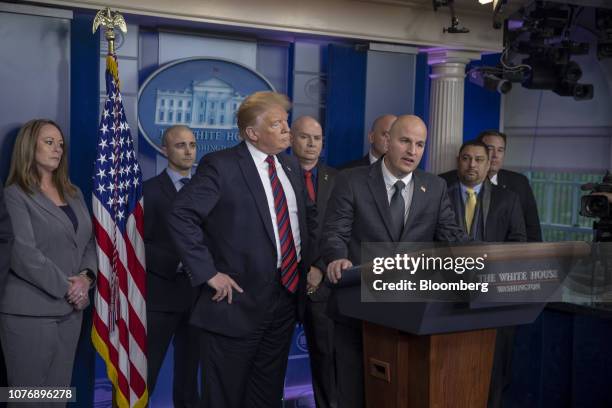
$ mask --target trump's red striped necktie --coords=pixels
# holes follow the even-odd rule
[[[291,227],[287,201],[283,188],[276,172],[274,156],[270,155],[265,159],[268,164],[268,173],[273,193],[275,211],[281,250],[281,283],[286,289],[292,293],[296,291],[298,284],[298,268],[297,255]]]

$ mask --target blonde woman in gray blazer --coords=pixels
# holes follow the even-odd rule
[[[24,125],[18,134],[13,152],[9,176],[4,194],[15,237],[6,285],[0,294],[0,337],[6,361],[9,386],[69,386],[82,320],[82,310],[89,305],[88,291],[94,285],[97,266],[91,219],[81,192],[68,179],[67,150],[61,130],[54,122],[47,120],[32,120]]]

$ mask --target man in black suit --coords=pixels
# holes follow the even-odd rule
[[[534,195],[528,180],[523,174],[507,170],[502,169],[504,160],[507,143],[507,138],[504,133],[493,130],[487,130],[482,132],[478,135],[477,139],[483,142],[488,147],[491,161],[489,173],[489,178],[493,184],[514,192],[518,195],[521,205],[526,227],[527,237],[527,241],[532,242],[542,242],[542,235],[537,206]]]
[[[427,132],[426,126],[420,118],[412,115],[398,117],[391,127],[388,153],[382,159],[369,166],[346,170],[338,175],[325,218],[322,246],[322,255],[327,264],[327,278],[334,284],[341,278],[343,269],[369,261],[361,258],[361,242],[426,242],[433,241],[458,242],[468,239],[457,225],[452,207],[447,195],[446,183],[440,178],[417,169],[425,147]],[[364,389],[361,322],[337,315],[332,297],[330,301],[330,311],[336,323],[334,329],[335,351],[337,360],[338,408],[359,408],[364,406]]]
[[[518,196],[513,192],[494,185],[489,181],[487,176],[490,164],[487,146],[479,141],[468,141],[461,146],[457,160],[457,172],[458,180],[454,181],[451,177],[445,176],[448,184],[448,194],[453,206],[457,222],[473,241],[504,242],[509,241],[522,242],[526,241],[526,235],[524,221]]]
[[[237,123],[243,141],[236,146],[204,156],[191,182],[178,193],[169,218],[169,230],[193,285],[201,287],[190,321],[201,329],[204,387],[202,395],[203,406],[213,408],[280,407],[290,344],[299,306],[305,302],[310,239],[308,231],[314,229],[316,211],[313,204],[308,203],[301,169],[296,159],[281,153],[290,145],[290,134],[287,120],[290,103],[284,95],[272,92],[257,92],[245,98],[237,113]]]
[[[318,243],[320,239],[323,219],[327,204],[333,187],[336,170],[320,162],[319,158],[323,145],[323,133],[321,125],[313,118],[309,116],[301,116],[294,121],[291,128],[292,152],[298,159],[303,171],[306,189],[309,199],[317,204],[317,228],[314,233],[317,244],[311,256],[312,264],[307,276],[307,297],[304,321],[304,329],[307,337],[314,394],[317,408],[327,408],[336,407],[335,365],[333,355],[333,322],[327,315],[327,302],[330,290],[328,286],[323,284],[325,265],[320,258],[318,251]]]
[[[144,222],[147,278],[148,388],[151,395],[154,391],[158,375],[171,340],[174,336],[173,399],[174,407],[196,407],[199,403],[197,376],[199,361],[199,330],[189,324],[189,316],[195,300],[196,291],[191,286],[169,234],[167,220],[175,196],[191,178],[191,170],[196,157],[196,144],[194,136],[187,126],[173,126],[165,130],[162,140],[162,149],[168,160],[168,167],[158,175],[146,181],[143,186],[143,193],[145,205]]]
[[[394,115],[390,114],[385,114],[375,119],[368,134],[368,138],[370,145],[369,152],[363,157],[352,161],[343,165],[341,169],[346,169],[361,166],[368,166],[375,162],[387,152],[389,141],[389,131],[393,123],[398,118]]]

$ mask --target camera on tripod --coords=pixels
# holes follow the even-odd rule
[[[607,195],[597,194],[596,193],[612,193],[612,176],[609,171],[607,171],[601,183],[588,183],[581,186],[581,190],[585,191],[589,191],[592,193],[582,196],[581,201],[581,206],[580,215],[591,218],[609,219],[612,218],[611,209],[611,205]]]

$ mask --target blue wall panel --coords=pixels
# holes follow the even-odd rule
[[[70,80],[71,102],[70,176],[72,181],[80,187],[87,203],[91,206],[92,179],[96,148],[99,118],[99,34],[92,35],[91,30],[94,14],[75,12],[71,27],[71,76]],[[88,308],[84,313],[83,323],[73,373],[73,385],[78,388],[77,401],[71,406],[80,407],[91,407],[93,399],[93,386],[95,353],[91,341],[92,308]]]
[[[337,167],[347,162],[361,157],[363,153],[363,144],[365,105],[365,95],[367,52],[356,50],[353,46],[330,45],[328,55],[327,106],[324,133],[327,139],[328,164]]]
[[[499,123],[501,108],[501,95],[496,92],[485,89],[474,84],[466,79],[465,90],[464,117],[464,141],[474,139],[482,130],[489,129],[499,129]],[[484,55],[481,61],[476,61],[468,65],[467,71],[475,67],[484,65],[491,66],[495,66],[499,60],[499,54]]]

